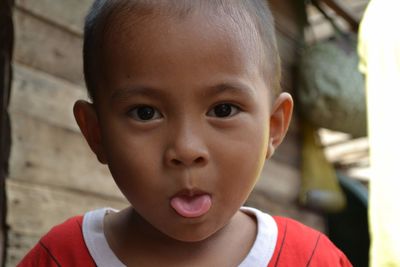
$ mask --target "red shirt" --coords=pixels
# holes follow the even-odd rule
[[[286,266],[290,267],[315,266],[331,267],[342,266],[347,267],[352,265],[344,254],[323,234],[300,223],[291,219],[279,217],[274,217],[278,227],[278,238],[274,253],[268,267],[282,267]],[[96,266],[87,248],[83,237],[82,228],[83,216],[78,216],[72,218],[61,224],[55,227],[40,240],[36,245],[24,258],[18,265],[18,267],[37,266],[43,267],[64,266],[86,266],[84,267]]]
[[[286,266],[312,266],[335,267],[339,266],[350,267],[352,265],[344,254],[323,234],[296,221],[288,218],[274,217],[275,220],[278,226],[278,238],[274,253],[268,267],[273,267],[277,266],[281,267]]]

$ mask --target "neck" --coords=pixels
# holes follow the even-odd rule
[[[117,256],[125,263],[137,262],[138,257],[142,257],[148,259],[154,258],[155,250],[157,253],[157,261],[176,263],[177,262],[184,263],[189,260],[186,266],[196,266],[195,262],[204,262],[204,259],[216,261],[217,260],[230,258],[237,263],[243,259],[251,248],[256,236],[256,229],[254,219],[239,211],[234,216],[225,226],[209,237],[203,240],[194,242],[186,242],[174,239],[156,229],[139,215],[133,208],[128,208],[120,212],[109,215],[109,219],[105,219],[105,230],[106,236],[111,248]],[[238,244],[244,249],[237,250]],[[228,252],[225,257],[223,251]],[[236,258],[231,255],[237,256]]]

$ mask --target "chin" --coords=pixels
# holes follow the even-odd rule
[[[213,234],[208,234],[210,235],[204,235],[198,236],[194,235],[176,236],[169,236],[172,238],[178,241],[188,243],[192,243],[201,242],[207,240]]]
[[[195,229],[188,227],[188,229],[180,229],[179,233],[163,233],[165,234],[171,238],[175,240],[188,243],[192,243],[201,242],[206,240],[213,236],[218,230],[218,229],[214,231],[206,231],[198,229]]]

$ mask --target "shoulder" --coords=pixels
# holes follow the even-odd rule
[[[47,234],[42,237],[36,245],[23,259],[18,266],[22,267],[27,266],[95,266],[86,246],[83,238],[82,229],[82,224],[83,216],[77,216],[71,218],[60,224],[52,228]]]
[[[348,266],[352,266],[345,255],[323,234],[292,219],[280,217],[274,217],[278,227],[278,238],[275,251],[269,266]]]

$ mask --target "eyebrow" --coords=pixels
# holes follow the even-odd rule
[[[226,93],[231,93],[241,95],[245,95],[254,96],[255,92],[254,88],[247,85],[241,82],[233,81],[235,82],[226,82],[211,86],[207,87],[206,89],[201,91],[201,95],[206,96],[212,96],[221,94]],[[167,96],[169,92],[162,90],[156,88],[143,86],[136,86],[114,91],[111,95],[112,100],[124,99],[128,97],[137,96],[155,97],[160,97]]]
[[[165,91],[150,87],[141,86],[137,86],[135,87],[131,87],[118,90],[115,90],[111,95],[111,99],[114,100],[123,99],[132,96],[141,96],[154,97],[158,97],[168,94]]]
[[[206,89],[204,93],[206,95],[215,95],[222,94],[226,92],[228,93],[232,93],[241,95],[245,94],[246,95],[254,96],[255,92],[254,88],[247,85],[241,82],[235,82],[227,82],[212,86]]]

